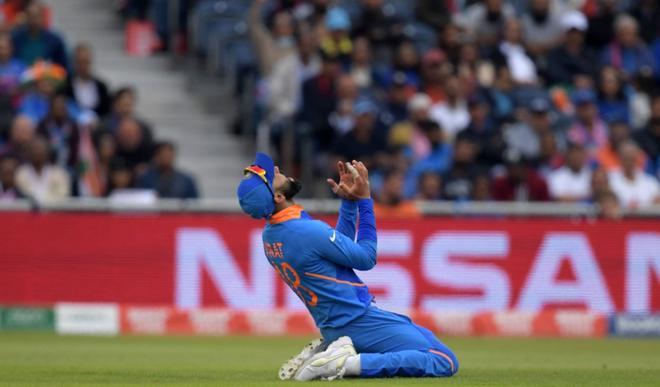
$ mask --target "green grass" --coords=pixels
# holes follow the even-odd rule
[[[244,337],[217,338],[201,337],[64,337],[45,333],[0,333],[0,386],[37,385],[174,385],[259,386],[284,385],[275,376],[280,363],[298,351],[308,340],[299,338],[266,338]],[[461,371],[450,379],[428,379],[346,380],[336,383],[341,386],[368,385],[525,386],[660,386],[660,340],[584,340],[452,338],[445,341],[455,350],[461,363]]]

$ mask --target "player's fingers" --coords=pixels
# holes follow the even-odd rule
[[[338,186],[339,189],[345,191],[343,192],[349,193],[350,190],[349,190],[348,186],[344,183],[340,183]]]
[[[332,179],[330,179],[330,178],[326,180],[328,184],[329,184],[331,188],[334,193],[337,193],[339,189],[339,185]]]
[[[345,174],[345,167],[343,162],[339,161],[338,160],[337,165],[340,176],[344,174]]]

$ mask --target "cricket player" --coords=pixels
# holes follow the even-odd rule
[[[328,179],[331,188],[342,199],[337,225],[333,228],[321,221],[312,219],[293,199],[301,188],[300,182],[282,174],[267,154],[257,153],[254,164],[245,168],[244,177],[238,186],[237,193],[241,209],[254,218],[268,220],[263,235],[265,254],[271,265],[307,307],[323,337],[307,345],[302,352],[283,365],[279,374],[279,378],[305,381],[318,379],[333,380],[344,376],[361,377],[387,377],[391,376],[428,377],[452,376],[458,371],[459,363],[453,352],[436,338],[430,330],[412,323],[408,317],[380,309],[374,303],[368,288],[353,270],[371,270],[376,264],[376,227],[367,169],[361,162],[338,163],[339,183]]]

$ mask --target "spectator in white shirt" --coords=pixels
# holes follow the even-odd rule
[[[504,56],[507,65],[514,81],[520,84],[536,84],[538,79],[536,66],[526,52],[522,42],[522,32],[520,23],[516,18],[511,18],[506,21],[504,32],[504,39],[499,48],[500,53]]]
[[[445,88],[446,100],[436,104],[431,108],[430,113],[431,118],[441,126],[446,137],[444,141],[452,143],[456,133],[467,127],[470,121],[470,116],[468,110],[466,101],[463,95],[462,85],[458,76],[452,75],[445,80]]]
[[[591,191],[591,171],[587,164],[586,154],[584,148],[578,145],[572,145],[568,150],[566,156],[566,164],[562,167],[550,173],[548,179],[550,196],[555,200],[569,202],[585,200],[589,198]]]
[[[70,195],[70,178],[66,171],[62,168],[54,164],[50,163],[50,151],[49,146],[46,140],[39,137],[32,141],[29,148],[29,163],[19,167],[16,174],[16,183],[19,189],[27,196],[41,203],[57,201],[64,199]]]
[[[619,152],[622,169],[610,173],[610,184],[612,189],[617,196],[622,206],[629,209],[643,208],[660,203],[660,183],[651,175],[647,174],[638,168],[637,164],[637,160],[639,149],[634,142],[628,141],[620,145]]]

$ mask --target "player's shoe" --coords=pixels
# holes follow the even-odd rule
[[[306,345],[300,353],[290,359],[282,365],[278,373],[279,378],[282,380],[291,380],[304,363],[313,356],[322,351],[324,342],[322,338],[320,338],[312,341]]]
[[[299,371],[295,374],[295,380],[300,381],[308,381],[318,379],[329,380],[340,379],[344,376],[345,370],[344,366],[348,357],[353,356],[357,354],[354,347],[351,339],[347,336],[343,336],[338,339],[329,345],[327,350],[317,354],[312,357],[301,366]]]

